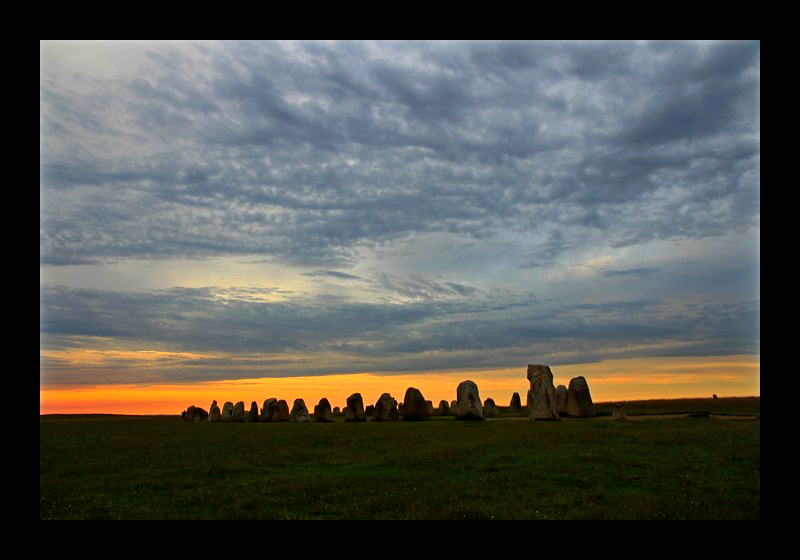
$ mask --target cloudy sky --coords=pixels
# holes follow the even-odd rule
[[[40,390],[129,385],[149,386],[358,373],[424,376],[435,372],[519,369],[523,382],[526,363],[591,364],[611,360],[675,359],[685,361],[737,355],[760,361],[760,42],[69,42],[43,41],[40,45]]]

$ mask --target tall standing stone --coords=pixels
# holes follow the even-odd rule
[[[292,422],[310,422],[310,417],[308,411],[303,399],[299,398],[294,401],[292,409],[290,413],[290,418]]]
[[[314,418],[316,422],[332,422],[332,411],[331,406],[327,398],[322,398],[319,402],[314,408]]]
[[[556,387],[556,399],[557,403],[556,408],[559,416],[567,416],[568,414],[567,408],[568,398],[568,391],[567,387],[562,384]]]
[[[345,421],[352,422],[362,422],[366,421],[364,408],[363,399],[360,393],[354,393],[348,397],[346,401],[347,405],[345,409]]]
[[[528,366],[527,377],[530,382],[530,388],[528,392],[528,400],[530,404],[529,413],[529,418],[533,420],[559,420],[556,404],[556,394],[553,382],[553,375],[548,365],[530,364]]]
[[[232,415],[234,406],[232,402],[228,401],[224,403],[223,408],[221,414],[221,422],[227,422],[232,420]]]
[[[239,401],[234,405],[231,416],[231,421],[238,422],[244,422],[245,418],[244,410],[244,406],[245,406],[243,401]]]
[[[373,421],[394,421],[398,420],[398,414],[397,401],[388,393],[383,393],[379,398],[374,407]]]
[[[263,402],[263,406],[261,410],[260,422],[268,422],[272,421],[273,412],[277,404],[277,398],[268,398]]]
[[[406,391],[402,407],[402,420],[409,421],[424,421],[429,419],[426,408],[424,397],[419,389],[412,387],[408,387]]]
[[[255,422],[259,421],[259,409],[256,401],[252,401],[251,404],[248,415],[246,417],[247,422]]]
[[[220,421],[221,412],[216,400],[213,400],[209,410],[209,415],[207,421],[212,422],[216,422]]]
[[[271,422],[286,422],[290,421],[290,413],[286,399],[279,399],[273,408],[272,413]]]
[[[567,410],[567,414],[572,417],[580,418],[595,417],[595,411],[587,381],[583,376],[578,376],[570,380],[568,389]]]
[[[447,401],[445,400],[440,400],[439,406],[438,409],[438,415],[440,415],[445,416],[450,414],[450,407]]]
[[[483,407],[480,398],[477,384],[470,380],[464,380],[457,387],[457,411],[456,420],[484,420],[483,411]]]
[[[509,412],[514,413],[518,413],[522,411],[521,401],[520,396],[518,392],[514,392],[511,399],[509,406]]]

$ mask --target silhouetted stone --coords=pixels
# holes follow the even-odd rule
[[[477,384],[470,380],[464,380],[457,387],[457,411],[456,420],[483,420],[483,407],[480,398]]]
[[[224,403],[223,408],[221,414],[221,422],[227,422],[232,420],[232,414],[234,406],[232,402],[228,401]]]
[[[279,399],[273,408],[272,413],[271,420],[269,421],[276,422],[289,422],[291,418],[290,417],[290,413],[286,399]]]
[[[294,401],[292,409],[290,413],[290,418],[292,422],[310,422],[310,417],[308,411],[303,399],[299,398]]]
[[[319,402],[314,409],[314,418],[316,422],[332,422],[332,412],[330,404],[327,398],[322,398]]]
[[[383,393],[379,398],[374,407],[373,421],[394,421],[398,420],[399,413],[398,415],[397,401],[388,393]]]
[[[568,389],[567,410],[567,414],[571,417],[580,418],[595,417],[595,411],[586,379],[582,376],[578,376],[570,380]]]
[[[182,417],[184,421],[202,421],[207,419],[209,415],[205,410],[199,407],[193,406],[195,405],[190,405],[186,410],[182,412]]]
[[[246,421],[251,422],[259,422],[259,409],[256,401],[252,401],[251,406],[246,416]]]
[[[559,416],[567,416],[568,414],[567,408],[568,398],[568,391],[567,387],[563,385],[556,386],[556,409]]]
[[[216,400],[213,400],[209,410],[209,415],[207,421],[212,422],[216,422],[220,421],[221,413],[218,405]]]
[[[511,399],[509,406],[509,412],[514,413],[518,413],[522,411],[521,401],[520,396],[518,392],[514,392]]]
[[[450,414],[455,415],[457,416],[457,412],[458,408],[457,400],[454,400],[450,402]]]
[[[626,418],[626,413],[622,404],[616,403],[613,404],[612,419],[615,420],[619,420],[624,421]]]
[[[277,398],[269,398],[264,401],[261,411],[260,422],[268,422],[272,421],[273,413],[277,405]]]
[[[426,405],[424,397],[419,389],[412,387],[408,387],[406,391],[402,407],[402,420],[409,421],[424,421],[429,419],[427,414]]]
[[[231,417],[231,421],[238,422],[244,422],[244,406],[245,406],[243,401],[238,401],[233,408]]]
[[[342,413],[339,406],[333,408],[332,413],[333,416],[337,416],[337,417],[342,415]]]
[[[483,408],[483,413],[484,417],[495,417],[499,416],[499,410],[496,405],[492,398],[488,398],[484,401]]]
[[[440,415],[444,416],[449,414],[450,412],[450,407],[447,401],[445,400],[440,400],[439,406],[437,412],[438,415]]]
[[[433,405],[431,400],[425,400],[425,414],[429,417],[430,417],[434,415],[434,410]]]
[[[372,418],[374,415],[375,406],[370,404],[365,407],[365,417],[368,419]]]
[[[354,393],[346,399],[347,405],[344,412],[345,416],[345,421],[350,422],[362,422],[366,420],[365,415],[363,401],[362,397],[360,393]]]
[[[527,377],[530,382],[531,387],[528,392],[529,410],[529,418],[533,420],[560,420],[556,407],[556,399],[555,388],[553,384],[553,375],[548,365],[530,364],[528,366]]]
[[[719,398],[718,397],[716,394],[712,394],[712,398],[715,399]]]

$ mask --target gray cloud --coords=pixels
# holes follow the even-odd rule
[[[42,345],[74,343],[76,337],[101,337],[175,345],[180,348],[309,355],[318,351],[345,354],[350,364],[381,368],[377,355],[398,355],[386,370],[458,359],[497,363],[556,346],[575,358],[596,359],[603,344],[656,340],[681,351],[729,352],[736,344],[754,351],[742,316],[751,318],[758,273],[757,256],[737,253],[738,262],[718,263],[704,275],[686,272],[677,246],[720,241],[725,248],[758,234],[760,215],[760,42],[563,42],[487,41],[465,42],[249,42],[142,44],[138,65],[117,73],[90,72],[85,66],[69,74],[44,56],[40,72],[40,263],[44,269],[229,257],[278,266],[375,298],[367,302],[341,293],[329,300],[266,280],[282,301],[264,301],[258,288],[223,288],[126,293],[45,286],[41,299]],[[614,262],[590,277],[610,302],[605,316],[582,300],[564,301],[560,272],[599,255],[644,254],[651,243],[674,244],[676,256]],[[711,277],[726,280],[726,302],[712,296]],[[705,322],[677,296],[678,292],[709,315]]]

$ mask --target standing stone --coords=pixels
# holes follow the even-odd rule
[[[567,410],[567,414],[571,417],[581,418],[594,417],[595,411],[586,379],[582,376],[578,376],[570,380],[568,389]]]
[[[370,404],[365,407],[365,417],[368,419],[373,418],[375,410],[375,409],[374,405]]]
[[[398,414],[397,401],[388,393],[383,393],[379,398],[374,407],[373,421],[394,421],[398,420]]]
[[[354,393],[346,399],[347,405],[345,409],[345,421],[352,422],[362,422],[366,421],[363,400],[360,393]]]
[[[287,401],[283,399],[279,399],[273,408],[272,413],[271,420],[269,421],[276,422],[286,422],[290,421],[290,413]]]
[[[450,411],[450,407],[447,401],[445,400],[440,400],[439,406],[438,409],[438,415],[443,415],[441,416],[449,415]]]
[[[457,416],[458,407],[457,400],[453,400],[450,404],[450,413]]]
[[[269,398],[264,401],[263,406],[261,410],[260,422],[268,422],[272,421],[273,412],[277,404],[277,398]]]
[[[408,387],[406,391],[402,407],[402,420],[409,421],[424,421],[429,420],[424,397],[419,389],[412,387]]]
[[[209,415],[207,421],[212,422],[216,422],[220,421],[221,413],[218,405],[216,400],[213,400],[209,410]]]
[[[257,422],[259,419],[259,411],[258,406],[256,401],[252,401],[250,409],[246,417],[246,421],[251,422]]]
[[[531,387],[528,392],[528,400],[530,404],[529,413],[529,418],[533,420],[560,420],[556,407],[556,399],[555,388],[553,384],[553,375],[548,365],[530,364],[528,366],[527,377],[530,382]]]
[[[484,420],[482,406],[477,385],[472,380],[464,380],[457,387],[457,420]]]
[[[434,415],[434,410],[433,405],[431,400],[425,400],[425,414],[429,417],[430,417]]]
[[[342,415],[342,413],[339,406],[332,408],[332,415],[337,417]]]
[[[327,398],[322,398],[319,402],[314,409],[314,418],[316,422],[332,422],[332,410],[329,402]]]
[[[231,420],[235,422],[243,422],[245,418],[244,410],[244,406],[245,406],[243,401],[238,401],[234,406],[232,411]]]
[[[290,413],[290,418],[292,422],[310,422],[310,417],[308,411],[303,399],[299,398],[294,401],[292,409]]]
[[[624,421],[626,418],[626,414],[622,404],[617,403],[613,404],[612,419],[615,420],[619,420]]]
[[[568,391],[567,387],[562,384],[556,387],[556,409],[558,414],[563,417],[568,415],[567,405],[568,401]]]
[[[232,420],[232,414],[234,406],[232,402],[228,401],[224,403],[223,408],[221,414],[221,422],[227,422]]]
[[[487,398],[484,402],[483,407],[483,411],[484,417],[499,417],[499,410],[496,405],[492,398]]]
[[[514,413],[518,413],[522,411],[521,401],[520,396],[518,392],[514,392],[511,399],[509,406],[509,412]]]

